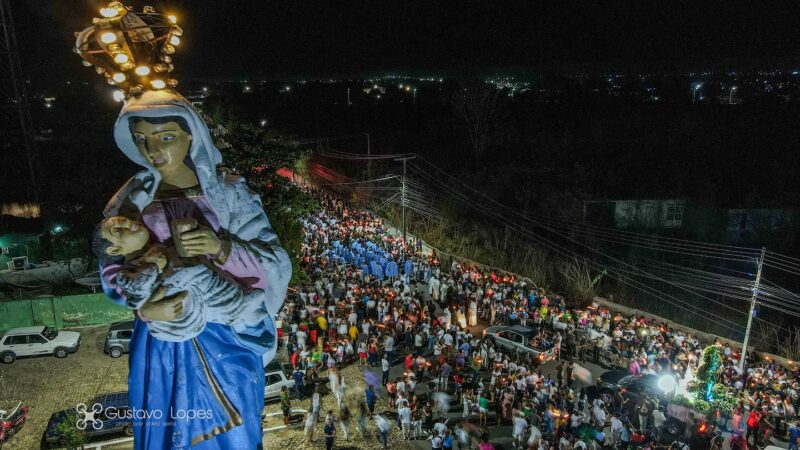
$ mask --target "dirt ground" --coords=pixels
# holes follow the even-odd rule
[[[62,359],[49,356],[19,359],[10,365],[0,364],[0,408],[7,408],[21,400],[30,407],[28,420],[21,431],[3,446],[3,450],[30,450],[39,448],[42,435],[51,414],[57,411],[73,407],[80,403],[88,403],[96,395],[127,390],[128,355],[115,359],[103,353],[103,346],[108,326],[72,329],[81,333],[81,346],[78,352]],[[304,438],[303,427],[272,431],[265,434],[264,450],[290,449],[295,450],[308,450],[324,448],[323,423],[318,423],[313,443]],[[357,429],[357,420],[354,416],[351,426],[350,440],[345,442],[341,433],[341,428],[337,427],[336,449],[377,449],[382,448],[377,439],[377,431],[372,420],[368,421],[368,431],[366,437],[361,437]],[[353,414],[357,415],[357,402],[363,400],[365,384],[359,368],[353,365],[342,370],[346,384],[345,403],[350,405]],[[409,442],[403,441],[398,429],[394,426],[390,432],[388,446],[394,450],[402,450],[414,448]],[[327,410],[333,410],[335,417],[340,413],[333,395],[327,394],[322,396],[322,421]],[[282,425],[281,415],[267,419],[264,423],[264,429]],[[293,402],[293,408],[310,409],[310,399]],[[280,412],[279,404],[273,402],[265,407],[265,413]],[[112,447],[116,450],[132,448],[128,443]],[[386,403],[379,403],[376,409],[379,413],[386,409]],[[303,420],[298,413],[297,422]],[[389,420],[394,416],[386,415]]]
[[[81,332],[81,345],[78,352],[62,359],[49,356],[21,358],[11,364],[0,364],[0,408],[7,408],[18,401],[22,401],[30,407],[28,420],[21,431],[3,446],[3,450],[30,450],[39,448],[42,435],[52,413],[75,406],[79,403],[87,403],[98,394],[127,391],[128,355],[115,359],[102,352],[108,326],[76,328],[71,330]]]

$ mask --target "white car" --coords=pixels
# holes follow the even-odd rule
[[[294,392],[294,379],[288,377],[284,371],[266,372],[265,400],[268,400],[278,398],[283,387],[286,387],[289,391],[291,397]]]
[[[550,346],[544,346],[542,345],[535,347],[531,345],[531,337],[536,334],[534,329],[516,325],[511,327],[498,325],[488,327],[483,331],[484,336],[489,337],[495,341],[504,351],[509,352],[530,353],[535,357],[534,362],[538,365],[556,358],[556,349],[552,347],[552,338],[548,335]]]
[[[13,363],[17,357],[43,355],[53,355],[59,358],[64,358],[70,353],[75,353],[80,345],[80,333],[72,331],[59,331],[53,328],[45,326],[33,326],[10,329],[0,339],[0,360],[4,363]]]

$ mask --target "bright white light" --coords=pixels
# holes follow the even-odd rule
[[[100,38],[103,43],[108,44],[115,42],[117,38],[116,34],[112,32],[107,32],[102,34]]]
[[[663,392],[668,393],[674,391],[676,384],[675,377],[672,375],[664,375],[658,379],[657,385]]]
[[[100,10],[100,14],[104,17],[108,18],[112,18],[117,16],[119,12],[116,8],[103,8],[101,9]]]
[[[113,99],[119,102],[123,101],[125,99],[125,95],[123,91],[119,90],[116,90],[112,93]]]

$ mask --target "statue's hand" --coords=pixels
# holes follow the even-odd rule
[[[142,258],[143,261],[154,264],[157,266],[160,272],[164,270],[168,263],[168,259],[162,248],[155,246],[146,251]]]
[[[187,253],[190,257],[208,255],[215,255],[219,254],[222,248],[222,244],[220,239],[212,229],[201,227],[195,230],[185,232],[180,235],[181,242]]]
[[[165,297],[165,289],[161,286],[139,310],[140,314],[149,320],[168,321],[176,320],[182,314],[184,301],[188,295],[188,291],[183,291],[170,297]]]

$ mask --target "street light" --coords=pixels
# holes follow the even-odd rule
[[[729,100],[729,104],[732,104],[732,96],[734,91],[738,89],[737,88],[736,86],[732,86],[730,89]]]
[[[696,97],[698,90],[702,87],[702,83],[697,83],[694,85],[693,94],[693,105],[696,101]]]

